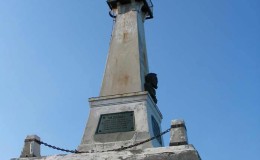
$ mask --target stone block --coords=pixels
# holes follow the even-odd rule
[[[187,132],[184,120],[172,120],[171,124],[170,141],[170,146],[173,146],[184,145],[188,144],[188,141]]]
[[[20,156],[21,158],[24,157],[38,157],[42,156],[40,154],[40,144],[36,142],[36,140],[40,141],[40,137],[39,137],[36,135],[28,135],[25,140],[24,142],[24,146]]]
[[[147,92],[139,92],[135,93],[125,94],[110,96],[94,98],[90,98],[90,113],[83,137],[80,145],[78,148],[79,151],[87,151],[91,150],[100,151],[115,149],[119,148],[122,146],[127,146],[132,145],[150,138],[155,136],[153,123],[152,118],[158,123],[156,129],[160,134],[160,127],[162,116],[157,106],[153,101],[150,96]],[[134,116],[134,128],[132,131],[120,132],[109,133],[101,134],[97,133],[97,129],[99,125],[100,117],[103,115],[118,113],[128,113],[132,112]],[[156,138],[155,140],[139,146],[136,148],[141,149],[155,147],[162,147],[164,143],[160,143]]]

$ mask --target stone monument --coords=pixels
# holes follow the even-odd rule
[[[26,160],[31,158],[24,158],[26,154],[34,159],[55,160],[80,160],[87,159],[94,160],[99,159],[124,160],[158,160],[162,159],[183,160],[200,160],[198,153],[194,147],[188,143],[186,126],[183,120],[174,120],[171,124],[171,137],[169,147],[164,147],[164,141],[160,135],[161,131],[161,122],[163,117],[157,105],[156,91],[158,79],[155,73],[149,73],[145,38],[144,23],[147,19],[153,18],[153,5],[151,0],[106,0],[111,11],[109,15],[115,19],[115,24],[112,35],[111,42],[101,89],[99,97],[89,98],[90,112],[81,143],[78,147],[76,154],[62,155],[43,157],[40,156],[40,151],[36,150],[36,155],[31,155],[27,154],[29,142],[25,141],[25,148],[20,159]],[[39,141],[39,137],[34,137],[29,141],[34,143]],[[127,147],[122,152],[115,149]]]
[[[145,19],[153,17],[152,10],[152,5],[151,1],[141,0],[108,0],[107,2],[112,12],[116,15],[115,24],[113,31],[105,72],[99,97],[89,99],[90,105],[90,112],[89,117],[81,143],[77,150],[84,151],[93,150],[98,151],[107,150],[113,148],[117,148],[134,144],[155,136],[159,132],[160,134],[162,115],[156,104],[157,101],[154,94],[148,93],[145,89],[146,79],[146,75],[149,75],[144,27]],[[140,149],[163,146],[163,142],[161,138],[155,140],[138,146],[132,149]]]

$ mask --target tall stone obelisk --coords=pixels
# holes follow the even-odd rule
[[[102,151],[115,148],[119,148],[122,146],[132,145],[152,137],[160,133],[160,127],[162,116],[154,100],[149,93],[145,91],[145,76],[149,73],[145,38],[144,23],[146,19],[153,17],[151,0],[108,0],[107,2],[111,10],[115,15],[115,23],[110,44],[110,48],[107,60],[105,72],[99,97],[89,99],[90,105],[90,112],[89,117],[81,143],[77,150],[82,151],[87,151],[89,150]],[[157,139],[139,146],[131,149],[141,149],[153,147],[159,147],[163,146],[163,142],[161,138],[157,138]]]
[[[148,7],[146,11],[143,9],[148,6],[145,5],[146,1],[134,1],[129,0],[129,2],[125,4],[121,4],[119,0],[115,5],[115,1],[108,1],[111,8],[116,14],[116,21],[112,36],[106,67],[101,90],[100,95],[101,96],[113,95],[120,94],[136,92],[144,91],[144,80],[145,76],[149,71],[148,67],[146,46],[144,26],[144,22],[147,16],[150,16],[148,11]]]

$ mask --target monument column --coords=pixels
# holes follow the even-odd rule
[[[109,7],[114,14],[115,24],[113,31],[104,75],[101,89],[99,97],[89,98],[90,106],[90,113],[81,143],[78,148],[79,151],[104,151],[129,146],[146,140],[159,134],[161,130],[160,123],[161,125],[162,115],[156,104],[157,100],[155,94],[155,90],[157,87],[157,81],[156,74],[152,73],[148,74],[149,72],[147,58],[144,27],[145,20],[153,17],[152,10],[152,4],[151,0],[107,0]],[[130,149],[132,150],[156,147],[160,147],[164,145],[161,137],[137,146]]]
[[[147,58],[145,38],[144,23],[145,19],[152,16],[151,9],[148,5],[147,1],[125,0],[108,0],[109,8],[114,12],[116,16],[115,23],[110,44],[110,48],[108,56],[107,61],[105,72],[103,79],[102,86],[100,93],[100,96],[114,95],[127,93],[144,91],[145,75],[149,73]]]

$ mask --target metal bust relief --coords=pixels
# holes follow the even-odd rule
[[[155,88],[156,89],[159,87],[157,86],[158,84],[157,74],[153,73],[150,73],[146,75],[145,78],[145,82],[144,87],[145,91],[149,91],[148,92],[155,103],[156,105],[157,103],[156,92]]]

